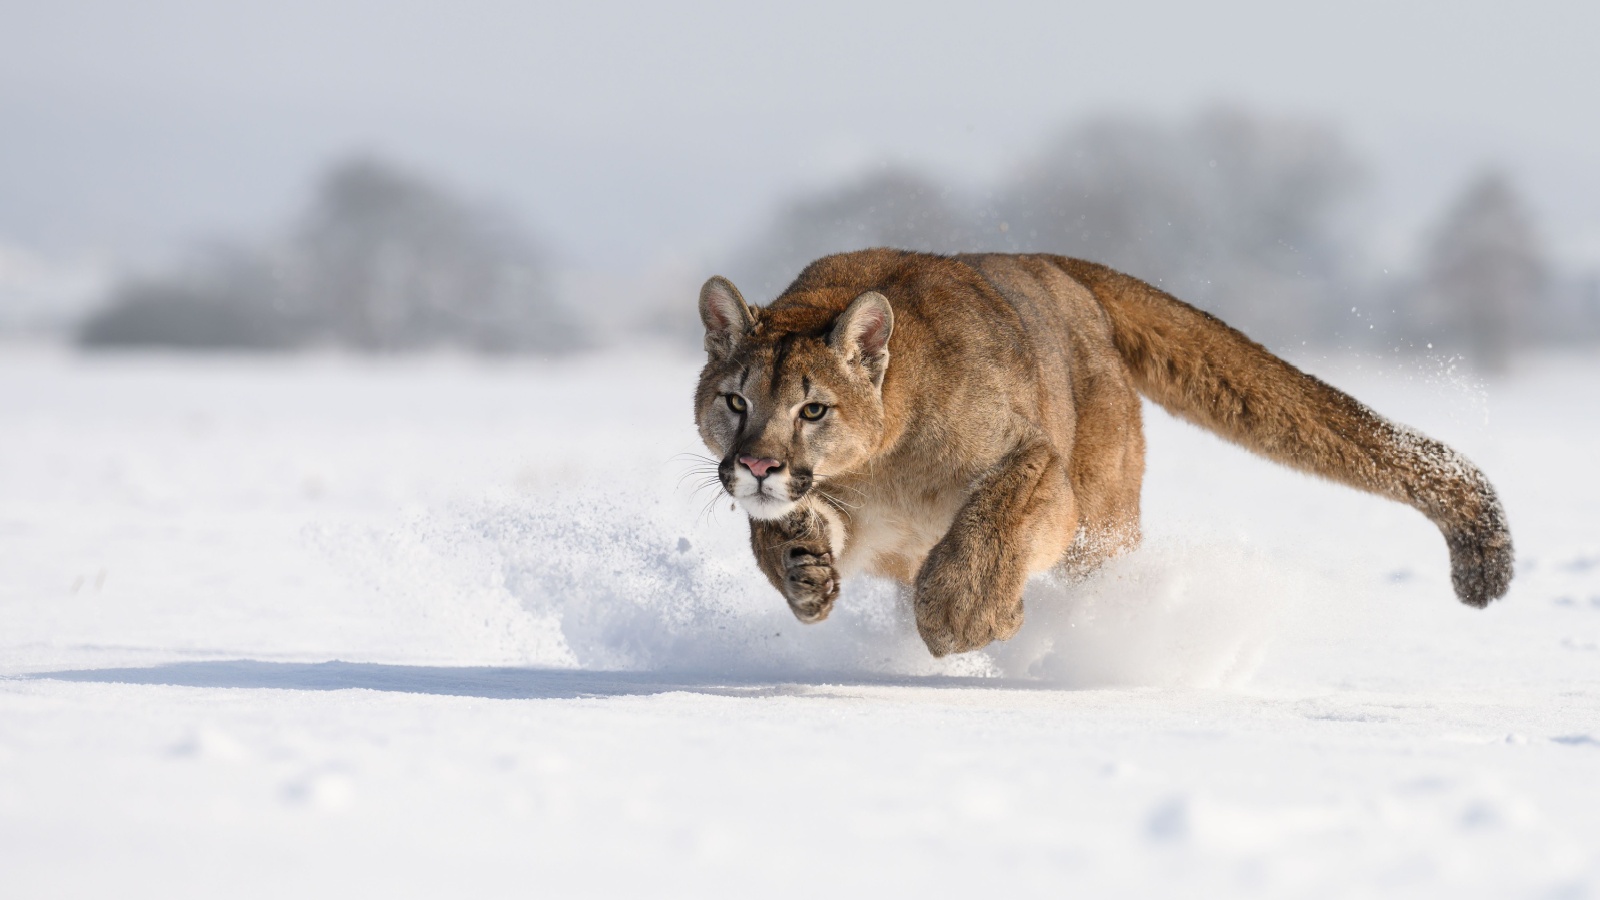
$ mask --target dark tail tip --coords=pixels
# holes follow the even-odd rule
[[[1451,560],[1453,588],[1461,602],[1476,608],[1483,608],[1506,593],[1513,575],[1513,548],[1510,534],[1501,515],[1489,516],[1476,527],[1447,536]],[[1499,512],[1497,504],[1493,511]]]

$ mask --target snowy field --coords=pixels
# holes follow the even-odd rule
[[[1500,486],[1518,545],[1518,574],[1507,599],[1480,613],[1453,600],[1443,539],[1414,511],[1285,472],[1148,409],[1147,546],[1084,584],[1030,586],[1027,625],[1013,642],[956,659],[930,660],[888,585],[851,582],[829,622],[801,627],[749,560],[740,513],[677,484],[697,446],[690,415],[695,361],[642,352],[561,363],[118,357],[0,349],[0,896],[162,897],[1035,896],[1600,897],[1600,361],[1573,356],[1529,362],[1508,381],[1482,384],[1435,363],[1307,359],[1311,370],[1469,454]]]

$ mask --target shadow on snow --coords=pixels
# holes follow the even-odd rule
[[[54,671],[18,676],[25,679],[216,688],[329,691],[355,689],[495,699],[560,699],[651,695],[678,691],[727,696],[804,695],[814,688],[829,686],[914,686],[940,688],[1038,689],[1049,685],[1009,679],[938,676],[864,676],[858,673],[832,678],[824,674],[801,676],[804,680],[708,673],[596,671],[502,667],[466,667],[395,665],[351,662],[291,663],[242,659],[172,663],[158,666]]]

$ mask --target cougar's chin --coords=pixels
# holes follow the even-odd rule
[[[775,520],[785,516],[794,509],[796,505],[793,501],[776,499],[765,494],[754,494],[737,498],[746,511],[752,518],[762,520]]]

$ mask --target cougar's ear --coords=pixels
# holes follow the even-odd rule
[[[888,298],[874,290],[859,295],[837,319],[829,339],[830,346],[844,357],[847,363],[856,362],[865,368],[876,386],[881,387],[889,357],[888,344],[893,328],[893,313]]]
[[[725,355],[732,351],[738,342],[755,324],[754,316],[736,287],[723,276],[713,276],[702,287],[699,299],[699,312],[706,330],[705,348],[709,354]]]

